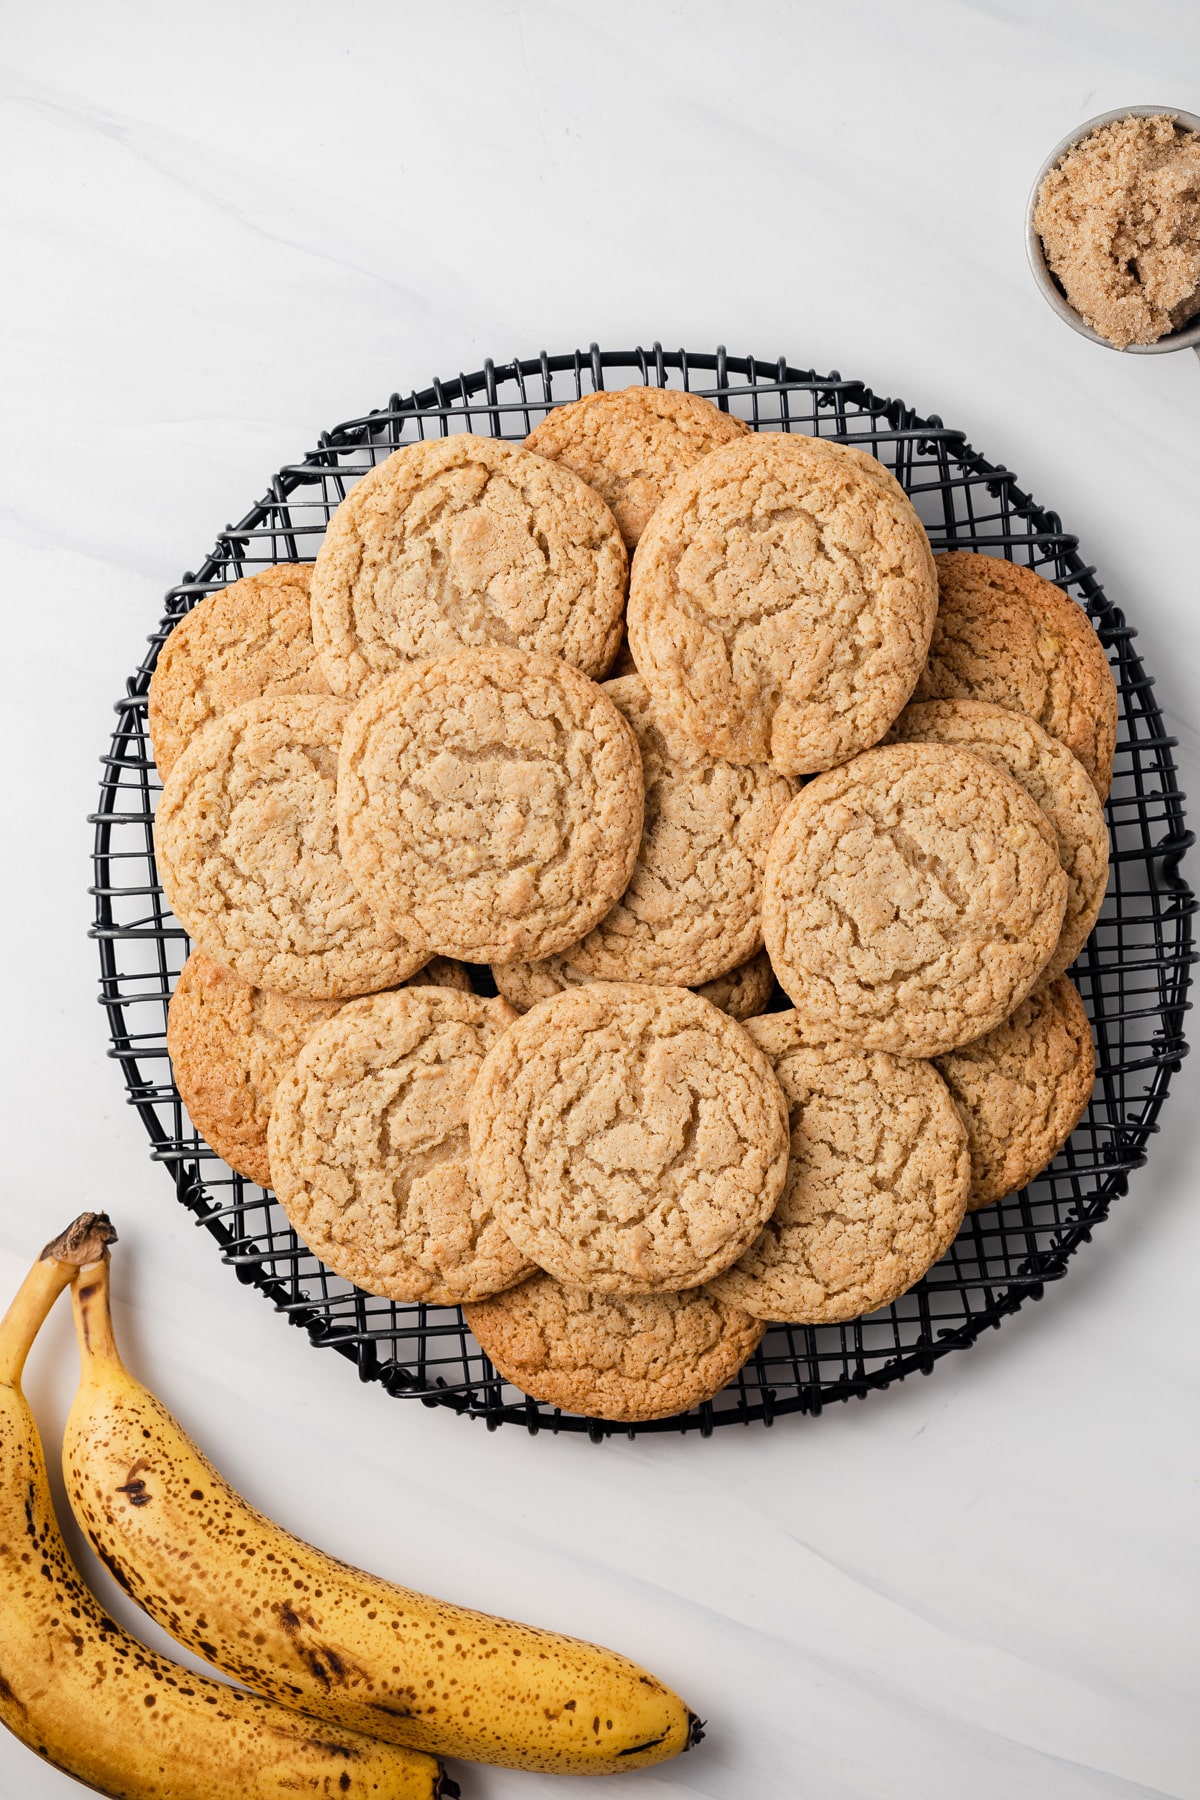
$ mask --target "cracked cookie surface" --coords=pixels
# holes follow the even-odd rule
[[[565,1285],[540,1272],[504,1294],[466,1307],[465,1318],[481,1347],[505,1379],[541,1402],[591,1417],[628,1422],[673,1416],[716,1396],[753,1353],[765,1332],[764,1322],[702,1289],[644,1296],[597,1295]]]
[[[199,950],[192,950],[179,977],[168,1008],[167,1043],[176,1085],[194,1125],[210,1146],[236,1171],[265,1188],[271,1185],[266,1132],[276,1088],[316,1026],[333,1016],[345,1002],[291,998],[250,985]],[[440,985],[470,992],[469,976],[462,965],[437,957],[408,980],[413,985]]]
[[[328,694],[329,688],[312,639],[310,598],[311,564],[283,564],[262,570],[202,599],[173,629],[161,649],[149,687],[147,723],[159,772],[165,781],[183,749],[209,720],[253,698],[286,694]]]
[[[1085,1111],[1095,1083],[1095,1050],[1089,1021],[1078,991],[1066,976],[1040,983],[1003,1024],[977,1040],[936,1059],[936,1065],[954,1097],[967,1128],[972,1168],[970,1211],[1021,1189],[1056,1157]]]
[[[313,634],[331,689],[354,698],[413,659],[445,656],[470,646],[493,644],[559,656],[593,676],[603,676],[615,657],[621,636],[628,560],[617,523],[600,497],[569,469],[499,440],[462,433],[398,449],[352,489],[330,520],[312,575]]]
[[[1056,834],[1060,861],[1068,880],[1067,904],[1059,942],[1043,974],[1046,979],[1062,973],[1078,957],[1098,918],[1107,885],[1109,862],[1108,830],[1099,798],[1088,773],[1068,749],[1028,717],[986,702],[952,700],[913,703],[904,710],[888,738],[889,742],[934,742],[969,750],[1009,772],[1041,808]]]
[[[626,546],[632,550],[654,510],[678,477],[717,447],[747,434],[750,426],[699,396],[678,390],[633,386],[620,390],[596,392],[552,410],[525,439],[526,447],[573,470],[604,499],[616,518]]]
[[[533,962],[517,962],[493,965],[492,972],[498,990],[519,1013],[524,1013],[537,1003],[569,988],[586,985],[594,979],[573,967],[566,956],[560,955]],[[697,986],[694,991],[734,1019],[741,1021],[762,1012],[776,988],[774,973],[765,951],[761,951],[745,963],[712,981]]]
[[[971,1176],[966,1129],[945,1083],[931,1062],[885,1054],[806,1047],[794,1012],[751,1021],[746,1030],[772,1062],[789,1107],[791,1139],[787,1178],[781,1199],[758,1239],[734,1267],[711,1283],[712,1292],[763,1319],[810,1324],[845,1322],[884,1307],[908,1290],[945,1253],[962,1223]]]
[[[826,769],[880,739],[910,696],[927,654],[938,599],[928,539],[910,503],[888,471],[861,452],[807,437],[763,432],[716,450],[675,484],[645,529],[633,559],[627,625],[635,665],[662,707],[675,716],[686,733],[715,754],[741,764],[769,762],[787,776]]]
[[[508,1233],[531,1259],[562,1281],[604,1294],[663,1293],[701,1285],[737,1259],[755,1238],[781,1192],[787,1161],[787,1108],[768,1061],[736,1023],[687,989],[596,982],[561,993],[528,1013],[488,1056],[471,1101],[471,1138],[478,1181]]]
[[[396,985],[428,961],[430,948],[417,948],[379,920],[343,865],[336,821],[337,756],[350,704],[330,697],[283,696],[247,702],[214,719],[183,753],[165,784],[153,828],[158,869],[169,904],[196,944],[250,984],[299,997],[325,999],[370,992]]]
[[[516,1017],[506,1003],[435,987],[414,987],[349,1003],[313,1033],[278,1086],[269,1129],[269,1157],[277,1195],[298,1235],[332,1270],[369,1292],[400,1301],[450,1305],[498,1291],[523,1278],[531,1266],[501,1228],[474,1177],[467,1127],[468,1098],[484,1058]]]
[[[551,955],[584,937],[622,894],[637,858],[643,815],[642,765],[635,736],[614,702],[575,668],[538,654],[490,649],[413,665],[366,694],[347,721],[338,771],[338,823],[348,868],[380,916],[433,951],[470,961],[497,962]]]
[[[771,962],[811,1042],[884,1050],[907,1056],[934,1056],[980,1035],[1004,1019],[1032,988],[1058,944],[1068,889],[1053,830],[1037,805],[1008,773],[972,753],[943,745],[897,744],[874,749],[808,783],[792,803],[771,843],[764,906],[764,931]]]
[[[1025,566],[971,552],[949,552],[935,557],[939,594],[938,612],[928,658],[912,697],[917,700],[966,699],[985,701],[1028,715],[1071,750],[1089,774],[1102,800],[1107,797],[1111,784],[1118,711],[1116,685],[1103,648],[1084,610],[1050,582]]]

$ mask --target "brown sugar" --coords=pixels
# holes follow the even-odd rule
[[[1153,343],[1200,312],[1200,134],[1179,126],[1170,114],[1127,118],[1101,127],[1079,142],[1042,181],[1033,218],[1049,265],[1073,307],[1093,330],[1118,347]]]

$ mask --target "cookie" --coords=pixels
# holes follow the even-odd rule
[[[951,700],[909,704],[889,735],[888,742],[918,741],[953,745],[980,755],[1012,775],[1041,808],[1056,834],[1060,861],[1068,879],[1067,904],[1059,942],[1044,973],[1049,978],[1061,973],[1078,957],[1098,918],[1107,885],[1109,861],[1108,831],[1099,797],[1086,771],[1069,750],[1029,718],[983,701]]]
[[[728,973],[698,987],[694,991],[734,1019],[740,1021],[762,1014],[776,990],[775,974],[764,949],[754,957]]]
[[[975,1210],[1024,1187],[1046,1167],[1064,1146],[1087,1107],[1095,1083],[1095,1051],[1089,1022],[1080,996],[1067,977],[1040,983],[1005,1022],[981,1038],[935,1060],[952,1094],[967,1128],[972,1174],[968,1209]]]
[[[330,697],[284,696],[247,702],[213,720],[182,754],[165,784],[153,828],[158,870],[171,909],[198,946],[250,984],[297,997],[320,999],[343,997],[393,986],[421,967],[431,955],[379,921],[342,863],[335,815],[337,754],[350,704]]]
[[[471,1099],[470,1126],[477,1181],[504,1228],[528,1257],[563,1282],[605,1294],[666,1293],[701,1285],[739,1258],[775,1207],[787,1169],[787,1107],[767,1060],[737,1024],[687,989],[596,982],[560,994],[532,1010],[490,1051]]]
[[[568,467],[600,494],[617,519],[626,546],[632,549],[653,512],[676,479],[713,450],[749,432],[749,425],[693,393],[634,385],[620,390],[595,392],[551,411],[524,441],[528,449]]]
[[[175,1083],[194,1126],[214,1151],[236,1172],[265,1188],[272,1186],[267,1149],[267,1128],[276,1087],[315,1028],[338,1012],[343,1002],[289,998],[248,984],[200,950],[192,950],[180,975],[168,1008],[167,1043]]]
[[[491,972],[498,991],[519,1014],[523,1014],[541,1001],[552,997],[568,988],[587,985],[591,978],[572,968],[562,954],[534,961],[518,961],[492,965]]]
[[[883,466],[858,451],[806,437],[757,433],[715,451],[676,483],[647,526],[635,553],[626,626],[637,668],[658,702],[698,744],[739,765],[769,762],[785,776],[827,769],[880,740],[908,699],[925,662],[937,604],[936,578],[926,535],[909,501]]]
[[[1104,650],[1084,610],[1059,589],[1025,566],[969,552],[951,552],[935,557],[940,602],[928,658],[912,697],[917,700],[968,699],[989,702],[1029,716],[1076,755],[1104,800],[1111,786],[1118,709],[1116,686]]]
[[[810,1041],[932,1057],[982,1034],[1006,1017],[1034,985],[1058,944],[1068,890],[1053,831],[1038,806],[1009,774],[973,753],[941,745],[897,744],[874,749],[810,782],[794,799],[772,842],[765,889],[764,930],[768,955]]]
[[[713,756],[689,739],[660,708],[641,679],[635,676],[607,683],[603,690],[619,708],[637,737],[643,768],[645,803],[642,838],[629,883],[615,905],[584,938],[565,953],[572,966],[590,977],[619,981],[645,981],[695,987],[739,967],[761,948],[762,885],[771,838],[794,792],[792,783],[765,765],[743,767]]]
[[[567,468],[495,439],[459,434],[399,449],[361,480],[331,518],[313,573],[312,631],[332,691],[353,698],[414,659],[446,656],[470,646],[499,645],[561,657],[590,675],[602,676],[611,665],[621,639],[627,556],[615,519],[598,495]]]
[[[271,1184],[267,1150],[267,1129],[276,1087],[317,1025],[332,1017],[345,1002],[295,999],[252,986],[200,951],[192,950],[180,975],[168,1007],[167,1042],[175,1083],[194,1126],[213,1150],[234,1170],[267,1189]],[[409,985],[439,985],[470,993],[470,977],[462,965],[440,957],[409,978]]]
[[[551,997],[567,988],[585,985],[593,979],[574,968],[564,954],[533,962],[517,962],[493,965],[492,972],[498,990],[518,1013],[524,1013],[540,1001]],[[734,1019],[743,1020],[762,1012],[775,990],[774,973],[764,950],[755,956],[728,973],[698,987],[694,991]]]
[[[278,1198],[298,1235],[330,1269],[367,1291],[396,1301],[452,1305],[502,1290],[530,1273],[530,1265],[501,1229],[474,1176],[467,1132],[467,1104],[481,1064],[516,1016],[505,1003],[438,987],[413,987],[349,1003],[313,1033],[277,1088],[268,1134],[269,1159]]]
[[[734,1267],[711,1283],[716,1296],[761,1318],[810,1325],[846,1322],[888,1305],[913,1286],[947,1250],[962,1223],[971,1177],[967,1132],[944,1081],[930,1062],[878,1052],[807,1047],[793,1012],[750,1021],[746,1031],[770,1058],[789,1105],[791,1141],[787,1180],[778,1206],[757,1240]]]
[[[469,994],[474,991],[469,970],[461,963],[445,956],[435,956],[422,968],[400,985],[405,986],[438,986]]]
[[[486,1355],[504,1378],[533,1398],[564,1410],[610,1421],[629,1422],[673,1416],[714,1397],[753,1354],[766,1328],[760,1320],[700,1288],[681,1293],[628,1296],[598,1295],[564,1285],[540,1272],[508,1292],[464,1308],[465,1319]]]
[[[159,772],[165,781],[186,745],[209,720],[250,699],[285,694],[327,694],[329,690],[312,638],[310,595],[312,568],[307,564],[281,564],[248,576],[203,599],[175,625],[159,653],[148,691],[148,727]]]
[[[641,758],[633,732],[611,698],[572,666],[535,653],[489,648],[413,665],[375,688],[359,702],[346,724],[338,772],[338,823],[346,864],[363,893],[392,928],[433,952],[483,963],[534,959],[564,949],[586,935],[621,895],[636,862],[642,827],[643,795]]]

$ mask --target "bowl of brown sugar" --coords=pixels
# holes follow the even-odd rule
[[[1037,174],[1027,207],[1027,250],[1034,277],[1050,305],[1073,328],[1096,343],[1140,355],[1200,347],[1200,117],[1174,108],[1143,106],[1117,109],[1086,121],[1053,149]]]

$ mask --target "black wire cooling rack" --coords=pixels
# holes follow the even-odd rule
[[[95,925],[113,1057],[179,1200],[210,1233],[223,1260],[319,1346],[332,1347],[388,1391],[499,1424],[591,1433],[697,1430],[807,1412],[882,1388],[969,1344],[1059,1278],[1139,1166],[1182,1055],[1195,902],[1179,871],[1189,843],[1169,738],[1124,617],[1108,600],[1058,518],[1023,494],[1011,473],[971,450],[963,434],[855,382],[748,357],[651,351],[544,354],[435,384],[324,434],[314,452],[279,471],[263,498],[222,535],[201,567],[167,594],[165,617],[119,702],[94,823]],[[1109,654],[1121,696],[1116,771],[1108,812],[1112,851],[1110,888],[1098,925],[1072,973],[1085,999],[1098,1046],[1098,1081],[1088,1111],[1066,1148],[1041,1178],[1019,1193],[969,1216],[947,1255],[895,1305],[846,1326],[774,1326],[740,1376],[712,1402],[672,1419],[622,1427],[564,1413],[526,1398],[497,1375],[455,1309],[396,1304],[367,1295],[331,1273],[300,1243],[273,1197],[230,1171],[194,1132],[172,1080],[165,1042],[167,1004],[189,946],[162,895],[153,856],[152,819],[159,786],[146,731],[146,692],[158,651],[174,623],[208,593],[271,563],[313,560],[331,514],[357,479],[397,448],[421,438],[465,430],[520,441],[552,406],[597,388],[633,383],[690,388],[763,429],[815,434],[860,446],[886,463],[911,497],[937,550],[957,547],[1000,555],[1038,569],[1085,605]]]

